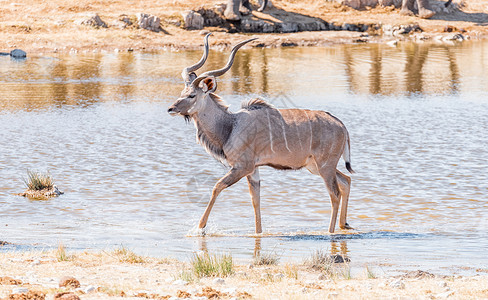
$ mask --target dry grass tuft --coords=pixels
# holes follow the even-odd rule
[[[67,254],[64,245],[61,243],[60,243],[55,253],[56,257],[59,262],[66,261],[72,261],[74,257],[75,256],[69,255]]]
[[[24,178],[23,180],[28,190],[35,191],[49,190],[53,188],[54,184],[53,179],[49,172],[43,173],[36,171],[29,171],[28,169],[27,174],[27,179]]]
[[[256,265],[260,266],[265,265],[277,265],[279,262],[280,257],[277,254],[270,252],[266,253],[265,253],[255,256],[253,260],[253,264]]]
[[[118,248],[113,251],[114,256],[115,255],[119,262],[132,263],[130,264],[146,263],[147,259],[142,256],[138,255],[134,252],[122,246],[122,247]]]
[[[225,277],[231,275],[233,272],[233,260],[231,255],[210,255],[206,253],[202,254],[194,254],[191,260],[192,272],[197,278],[208,277],[218,277],[216,276]]]
[[[327,274],[331,274],[333,264],[333,260],[324,252],[320,250],[316,250],[311,256],[309,259],[305,260],[305,265],[315,270],[317,270],[323,272]]]

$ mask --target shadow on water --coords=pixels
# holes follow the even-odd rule
[[[424,238],[431,234],[406,233],[404,232],[378,231],[374,231],[372,232],[344,234],[323,235],[305,234],[289,235],[277,236],[277,237],[293,241],[306,240],[329,241],[353,240],[362,239],[407,239]]]
[[[382,231],[374,231],[370,232],[362,232],[343,234],[301,234],[279,235],[251,236],[238,236],[245,239],[251,242],[245,242],[245,247],[250,251],[252,250],[252,257],[259,257],[262,252],[269,253],[270,251],[269,247],[263,245],[265,241],[269,242],[274,239],[289,242],[293,242],[316,241],[319,249],[324,250],[328,254],[333,255],[340,254],[345,258],[349,258],[351,254],[351,250],[348,246],[349,242],[360,240],[401,240],[399,239],[410,240],[419,239],[433,236],[436,234],[428,233],[412,233],[404,232]],[[209,254],[209,248],[214,248],[213,245],[219,242],[213,238],[224,237],[237,237],[235,236],[226,236],[219,235],[217,236],[203,236],[197,237],[198,245],[198,249],[204,253]],[[323,241],[330,242],[324,244]],[[254,240],[254,244],[250,241]],[[309,248],[312,245],[308,244]]]

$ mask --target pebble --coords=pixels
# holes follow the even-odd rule
[[[444,281],[442,281],[437,284],[441,287],[447,287],[447,283]]]
[[[96,288],[94,286],[90,285],[85,288],[83,290],[84,293],[90,293],[96,290]]]
[[[405,284],[404,283],[401,279],[398,279],[393,281],[388,285],[393,288],[403,289],[405,288]]]
[[[18,294],[27,293],[29,290],[27,288],[21,287],[16,287],[18,288],[14,288],[12,291],[12,294]]]
[[[62,292],[54,295],[54,300],[80,300],[79,296],[71,292]]]
[[[78,288],[81,286],[79,281],[75,278],[70,276],[64,276],[66,277],[62,277],[59,281],[59,287],[65,287]]]
[[[15,49],[10,52],[10,55],[15,58],[25,58],[26,56],[26,52],[20,49]]]
[[[174,285],[187,285],[188,283],[187,281],[183,280],[176,280],[171,283]]]
[[[225,280],[221,278],[216,278],[213,280],[213,284],[224,284],[225,282]]]
[[[397,46],[398,42],[397,40],[393,40],[386,43],[388,46],[394,47]]]
[[[442,298],[444,299],[449,297],[453,295],[454,293],[454,291],[449,291],[441,293],[440,293],[435,296],[437,298]]]
[[[236,294],[237,289],[234,287],[229,287],[231,288],[227,288],[223,290],[222,289],[222,293],[224,293],[228,294],[232,296]]]

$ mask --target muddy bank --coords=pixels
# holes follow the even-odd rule
[[[58,251],[4,253],[0,254],[0,297],[4,299],[30,299],[48,299],[68,295],[73,299],[89,299],[112,298],[116,299],[127,298],[175,299],[180,298],[205,299],[302,299],[353,298],[371,299],[399,297],[416,298],[436,298],[465,299],[488,297],[488,277],[484,275],[467,277],[457,276],[440,276],[420,271],[407,273],[393,277],[365,267],[363,273],[351,274],[346,264],[334,264],[335,273],[322,269],[314,269],[305,263],[260,265],[252,264],[234,264],[231,274],[224,276],[203,276],[197,279],[184,274],[191,269],[190,263],[166,258],[143,257],[126,250],[119,249],[114,251],[62,253]]]
[[[255,11],[239,23],[225,22],[219,16],[219,7],[221,0],[199,1],[147,2],[136,7],[125,2],[117,0],[108,5],[92,0],[84,0],[73,2],[57,0],[45,3],[30,0],[3,6],[0,12],[3,18],[0,24],[0,51],[8,52],[18,47],[30,53],[105,51],[135,51],[200,49],[205,32],[215,32],[210,42],[213,48],[227,48],[250,35],[258,37],[259,41],[251,45],[255,47],[320,46],[338,43],[371,42],[384,42],[407,39],[419,41],[432,39],[437,40],[452,39],[451,34],[462,34],[463,39],[477,39],[486,37],[488,20],[486,0],[474,0],[452,12],[441,12],[429,20],[400,15],[398,8],[390,7],[366,8],[362,10],[357,10],[331,2],[321,3],[309,0],[298,2],[283,0],[274,0],[272,8],[268,8],[262,13]],[[193,11],[206,15],[202,29],[193,30],[185,28],[184,12]],[[405,32],[414,25],[420,30]]]

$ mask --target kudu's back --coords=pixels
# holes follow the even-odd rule
[[[237,163],[245,163],[244,160],[252,160],[256,166],[267,165],[279,169],[299,169],[306,166],[310,171],[320,168],[322,164],[327,163],[336,166],[338,161],[344,150],[348,136],[346,128],[340,120],[324,111],[297,109],[277,109],[268,104],[262,103],[262,105],[244,106],[242,110],[236,114],[235,126],[231,136],[224,148],[228,162],[231,166]],[[314,163],[320,161],[320,165],[314,167]]]

